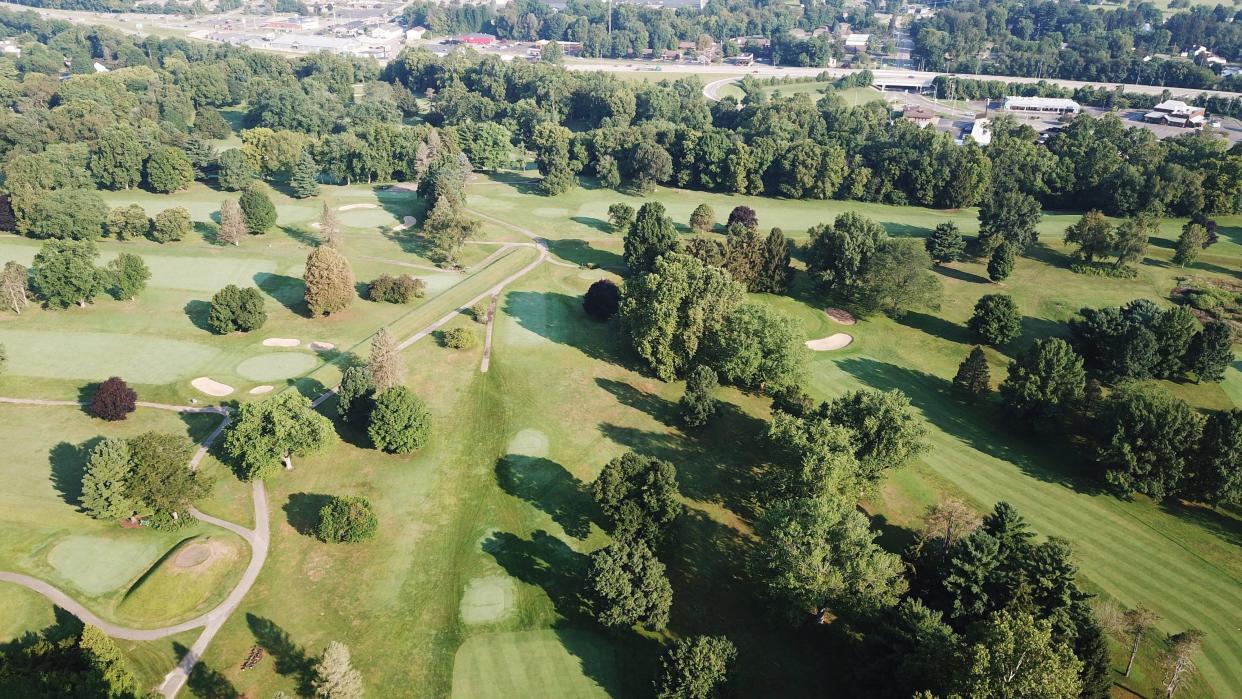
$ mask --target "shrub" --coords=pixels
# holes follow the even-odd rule
[[[319,512],[319,522],[315,531],[322,541],[330,543],[352,543],[365,541],[374,537],[378,528],[378,522],[371,504],[366,498],[354,496],[338,496],[332,498]]]
[[[110,421],[118,421],[123,420],[136,409],[136,392],[132,389],[119,377],[111,377],[99,385],[93,398],[90,407],[91,414],[98,418]]]
[[[451,328],[443,333],[443,341],[445,346],[450,348],[462,350],[473,348],[477,343],[477,338],[474,332],[467,328],[459,328]]]
[[[213,296],[207,323],[217,334],[225,334],[236,331],[247,332],[260,328],[267,320],[262,296],[257,288],[240,288],[235,285],[227,285]]]
[[[192,224],[190,214],[184,207],[174,207],[160,212],[154,218],[154,222],[150,230],[151,239],[161,243],[178,241],[189,235],[192,229]]]
[[[594,319],[604,321],[616,314],[619,308],[621,292],[618,286],[610,280],[602,279],[593,283],[584,296],[583,305],[585,312]]]
[[[486,299],[473,305],[469,311],[471,318],[478,323],[485,324],[487,319],[487,315],[490,307],[490,299]]]
[[[693,212],[689,221],[691,229],[697,233],[705,233],[710,231],[714,228],[716,223],[714,210],[707,204],[700,204]]]
[[[368,285],[367,298],[372,301],[399,304],[405,304],[424,295],[426,286],[425,281],[407,275],[393,276],[384,274],[374,280]]]

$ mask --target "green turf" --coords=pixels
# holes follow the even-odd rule
[[[452,694],[455,699],[504,699],[508,697],[528,697],[553,696],[580,699],[616,696],[616,670],[609,644],[597,635],[578,631],[528,631],[491,634],[473,637],[459,649],[455,658]]]
[[[261,354],[245,360],[237,366],[236,372],[243,377],[258,381],[270,381],[288,378],[301,375],[314,368],[319,362],[317,357],[308,353],[287,351]]]
[[[131,382],[145,384],[163,384],[182,378],[196,376],[220,354],[218,349],[198,343],[136,334],[69,331],[18,330],[0,327],[0,341],[8,350],[9,362],[6,373],[15,377],[26,377],[98,380],[112,376],[120,376]],[[65,313],[89,313],[91,310],[73,309]]]
[[[203,536],[189,537],[167,552],[130,587],[116,609],[115,615],[119,622],[142,627],[153,627],[176,622],[208,611],[216,607],[235,586],[250,555],[247,544],[234,534],[226,531]],[[209,544],[219,547],[211,559],[191,568],[178,567],[176,557],[189,546]]]

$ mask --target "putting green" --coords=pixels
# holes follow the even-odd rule
[[[363,208],[337,212],[338,219],[344,226],[360,228],[390,227],[400,222],[400,219],[382,208]]]
[[[609,644],[597,635],[589,632],[564,630],[538,630],[485,634],[469,638],[458,650],[454,661],[452,695],[456,699],[509,699],[513,697],[537,697],[586,698],[619,696],[615,658]]]
[[[0,329],[0,343],[6,347],[8,354],[7,373],[11,375],[42,378],[99,380],[112,376],[119,376],[132,383],[162,384],[193,375],[219,354],[218,349],[192,342],[116,333],[63,331],[45,331]]]
[[[503,575],[474,578],[467,586],[460,602],[460,613],[463,622],[469,625],[479,625],[497,622],[509,616],[514,607],[516,593],[513,579]]]
[[[301,375],[313,369],[319,361],[314,355],[298,352],[277,352],[258,355],[245,360],[238,365],[236,370],[239,375],[257,381],[273,381]]]
[[[98,535],[73,535],[59,542],[48,554],[47,562],[76,587],[89,596],[97,596],[121,587],[150,567],[164,552],[160,542],[146,536],[140,532],[124,532],[125,539]]]

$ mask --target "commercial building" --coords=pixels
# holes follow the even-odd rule
[[[987,118],[978,118],[973,123],[971,129],[966,138],[971,140],[981,147],[989,145],[992,139],[991,120]]]
[[[274,38],[264,47],[273,50],[280,51],[306,53],[315,53],[321,51],[342,55],[358,53],[362,47],[355,39],[324,36],[284,34]]]
[[[846,51],[855,53],[865,51],[870,38],[870,34],[851,33],[845,37],[844,47]]]
[[[939,117],[930,109],[921,105],[912,105],[906,107],[902,115],[904,120],[912,122],[920,128],[925,128],[929,126],[933,126],[939,121]]]
[[[480,46],[489,46],[497,43],[497,37],[493,35],[481,33],[471,33],[458,36],[458,43]]]
[[[1003,105],[1004,111],[1049,114],[1078,114],[1081,110],[1080,105],[1073,100],[1064,98],[1030,97],[1011,96],[1005,98]]]
[[[1149,123],[1156,123],[1189,128],[1200,128],[1206,123],[1206,110],[1202,107],[1193,106],[1178,100],[1167,100],[1156,105],[1152,110],[1143,116],[1143,120]]]

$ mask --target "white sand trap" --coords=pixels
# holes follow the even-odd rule
[[[474,578],[469,582],[462,596],[459,606],[460,613],[463,623],[470,625],[477,625],[497,622],[508,616],[513,611],[516,594],[515,584],[512,578],[502,575]]]
[[[543,432],[535,429],[528,428],[520,431],[510,441],[507,448],[507,453],[525,456],[538,457],[543,457],[547,455],[549,450],[549,440]]]
[[[337,211],[347,211],[359,209],[374,209],[379,208],[376,204],[370,203],[357,203],[353,204],[350,204],[338,207]]]
[[[311,341],[308,346],[311,350],[318,351],[325,351],[334,349],[335,345],[333,343],[318,341]]]
[[[318,222],[312,222],[309,224],[309,228],[310,227],[317,230],[321,228],[321,224]]]
[[[265,338],[262,343],[264,346],[273,347],[296,347],[301,344],[300,340],[291,338]]]
[[[412,227],[416,224],[416,218],[407,214],[403,219],[402,223],[396,224],[392,227],[391,231],[400,231],[408,229]]]
[[[843,333],[837,333],[826,337],[814,340],[810,340],[805,343],[808,348],[814,351],[828,351],[841,349],[851,344],[853,340],[853,336]]]
[[[270,385],[261,385],[253,388],[249,390],[249,394],[256,395],[260,395],[264,394],[269,393],[274,390],[274,386]]]
[[[219,397],[230,395],[234,391],[233,387],[227,385],[216,381],[208,377],[199,377],[191,380],[191,385],[198,390],[208,395]]]
[[[830,307],[825,310],[830,319],[840,324],[850,326],[855,325],[857,321],[853,315],[844,309]]]

